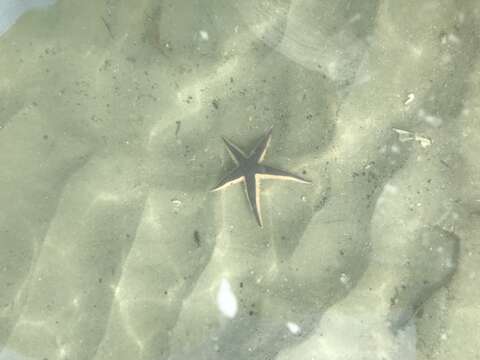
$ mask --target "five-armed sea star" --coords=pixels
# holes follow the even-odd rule
[[[277,169],[261,164],[271,140],[272,128],[270,128],[258,143],[248,157],[237,145],[225,138],[223,139],[232,158],[237,165],[237,167],[227,174],[211,191],[216,191],[224,188],[230,185],[240,182],[244,182],[247,196],[249,202],[259,226],[263,227],[262,218],[260,208],[260,194],[259,179],[276,179],[291,180],[309,184],[311,182],[282,170]]]

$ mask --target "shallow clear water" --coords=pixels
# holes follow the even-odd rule
[[[133,0],[35,1],[3,0],[0,4],[0,296],[0,359],[173,360],[199,359],[343,360],[480,359],[478,335],[480,317],[478,275],[480,256],[480,161],[480,61],[479,56],[480,6],[476,0],[379,1]],[[264,227],[259,227],[241,182],[211,193],[211,189],[236,166],[221,137],[228,138],[246,157],[273,125],[272,136],[261,163],[312,181],[308,184],[276,178],[259,180],[251,204],[258,209]],[[241,168],[250,174],[256,162]]]

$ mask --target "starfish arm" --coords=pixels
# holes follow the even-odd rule
[[[219,181],[215,187],[209,190],[213,192],[224,188],[230,185],[240,182],[244,180],[244,176],[241,172],[240,168],[236,168],[228,173]]]
[[[244,153],[240,148],[227,138],[223,137],[223,140],[227,147],[227,149],[230,155],[234,161],[237,165],[239,164],[246,159],[246,157]]]
[[[245,183],[247,195],[248,200],[254,214],[256,220],[259,226],[263,227],[260,205],[258,182],[255,175],[250,175],[245,178]]]
[[[275,179],[290,180],[299,182],[304,183],[311,183],[311,181],[309,181],[298,176],[285,171],[273,168],[269,166],[261,165],[263,166],[260,166],[257,173],[258,173],[260,177],[268,179]]]
[[[271,140],[273,127],[270,127],[262,138],[257,144],[253,151],[251,156],[256,162],[260,162],[262,161],[264,157]]]

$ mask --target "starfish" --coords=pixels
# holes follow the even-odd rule
[[[236,145],[228,139],[223,137],[225,143],[228,151],[234,162],[236,163],[237,167],[225,175],[215,187],[210,191],[217,191],[233,184],[243,182],[245,186],[247,198],[254,215],[259,226],[263,228],[263,223],[260,208],[260,179],[272,179],[291,180],[303,183],[311,183],[309,181],[285,171],[268,166],[261,163],[264,157],[271,140],[272,132],[272,127],[266,133],[259,141],[255,147],[248,156]]]

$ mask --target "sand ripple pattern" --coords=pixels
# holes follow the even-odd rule
[[[479,261],[480,165],[476,157],[480,150],[480,79],[479,42],[480,7],[477,0],[334,1],[318,0],[223,1],[157,0],[82,1],[62,0],[49,7],[30,11],[0,37],[0,200],[3,205],[0,215],[0,359],[97,360],[220,360],[475,359],[480,353],[476,337],[480,315],[476,282]],[[277,182],[262,182],[263,229],[256,227],[240,186],[213,195],[207,192],[232,165],[219,137],[225,134],[247,148],[272,124],[275,131],[266,162],[314,180],[311,186]]]

